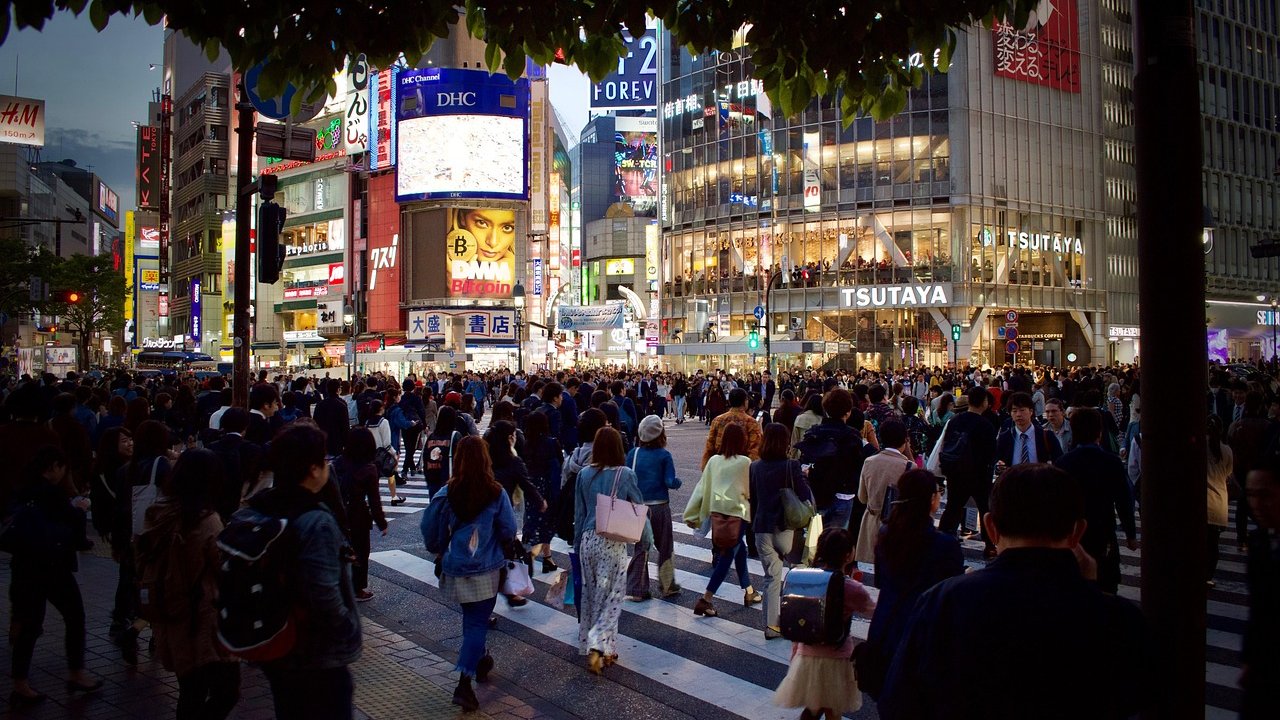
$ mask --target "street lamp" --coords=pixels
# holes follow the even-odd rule
[[[348,344],[352,350],[348,359],[348,382],[352,380],[353,367],[355,363],[355,349],[354,336],[355,312],[353,306],[349,303],[344,305],[342,320],[348,336]]]
[[[525,304],[525,289],[522,284],[517,282],[513,289],[513,295],[515,310],[517,342],[517,373],[522,370],[523,330],[522,332],[523,318],[523,311]]]

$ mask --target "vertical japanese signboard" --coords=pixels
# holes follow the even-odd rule
[[[1081,93],[1081,61],[1079,24],[1077,0],[1055,0],[1042,2],[1031,12],[1025,29],[1016,28],[1006,20],[997,22],[993,28],[994,63],[996,76],[1040,85],[1072,93]]]
[[[347,72],[347,81],[348,91],[345,104],[344,131],[344,149],[348,156],[366,152],[369,148],[370,120],[370,98],[369,91],[370,71],[365,54],[361,54],[349,60]]]

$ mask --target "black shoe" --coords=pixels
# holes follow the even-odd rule
[[[463,712],[473,712],[479,709],[479,703],[473,688],[469,677],[462,676],[459,681],[452,698],[452,704],[456,705],[462,708]]]
[[[488,627],[492,628],[497,626],[499,616],[495,614],[491,614],[488,621]]]
[[[543,574],[553,572],[559,569],[552,559],[551,557],[543,557],[541,566]]]
[[[18,710],[35,706],[45,701],[48,697],[40,692],[33,695],[26,695],[13,690],[9,697],[9,706],[11,710]]]
[[[79,692],[87,694],[95,692],[101,689],[104,683],[99,679],[86,685],[68,679],[65,684],[67,693]]]
[[[529,602],[526,598],[514,595],[508,595],[507,598],[509,607],[516,608],[525,606]]]
[[[475,678],[477,682],[483,683],[487,681],[496,664],[492,656],[486,653],[481,659],[478,664]]]
[[[407,498],[403,496],[397,496],[396,498],[392,498],[390,502],[391,506],[398,506],[404,504],[407,500]]]
[[[120,649],[124,660],[127,664],[133,666],[138,664],[138,650],[137,643],[139,631],[136,627],[130,626],[118,633],[115,639],[116,646]]]

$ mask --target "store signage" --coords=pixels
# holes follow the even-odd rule
[[[820,133],[803,133],[803,204],[806,212],[817,212],[821,207],[821,185],[819,171]]]
[[[160,159],[160,128],[156,126],[142,125],[137,128],[137,202],[138,209],[154,210],[158,208],[161,176]]]
[[[325,339],[319,335],[317,330],[313,329],[308,330],[292,331],[283,331],[283,337],[286,343],[291,343],[296,342],[317,341]]]
[[[619,59],[616,72],[611,73],[591,87],[590,104],[591,109],[654,109],[657,105],[657,44],[656,29],[649,29],[639,37],[633,37],[624,31],[623,36],[627,49]]]
[[[369,144],[369,93],[370,69],[365,54],[360,54],[349,61],[347,72],[347,81],[348,91],[346,99],[344,143],[344,150],[350,155],[367,152]]]
[[[344,263],[339,262],[329,264],[328,271],[328,285],[333,286],[345,284],[345,267]]]
[[[191,281],[191,286],[190,322],[189,326],[191,339],[196,345],[198,349],[202,339],[201,317],[202,313],[202,299],[201,284],[200,280],[196,279]]]
[[[41,99],[33,99],[4,95],[0,95],[0,143],[26,145],[43,147],[45,139],[45,101]]]
[[[662,110],[664,119],[669,119],[687,114],[703,115],[705,108],[694,93],[687,96],[664,103]],[[763,82],[754,78],[726,85],[722,89],[721,100],[742,100],[764,94]]]
[[[370,169],[374,171],[388,169],[396,165],[396,128],[393,98],[398,69],[394,68],[380,71],[370,76],[369,89],[369,124],[373,138],[373,151],[370,157]]]
[[[1017,250],[1029,250],[1055,253],[1064,256],[1072,254],[1079,255],[1084,254],[1081,238],[1065,236],[1057,233],[1029,233],[1025,231],[1009,230],[1007,234],[1008,246],[1011,252]]]
[[[285,288],[283,295],[284,299],[288,300],[295,299],[301,299],[326,296],[328,293],[328,287],[323,284],[318,286],[292,288]]]
[[[143,269],[140,271],[139,290],[149,292],[154,292],[159,290],[159,269]]]
[[[540,297],[543,293],[544,273],[543,268],[543,262],[541,258],[536,258],[532,260],[533,270],[532,295]]]
[[[1114,338],[1140,338],[1140,328],[1136,326],[1119,326],[1113,325],[1109,327],[1109,337]],[[1262,324],[1262,317],[1263,313],[1259,311],[1259,324]]]
[[[571,267],[576,268],[581,267],[581,249],[571,249]]]
[[[610,276],[631,275],[635,273],[634,260],[629,258],[622,258],[618,259],[610,259],[606,261],[605,270],[605,274]]]
[[[1276,311],[1266,310],[1257,311],[1257,325],[1269,326],[1280,325],[1277,321],[1280,317],[1280,313]]]
[[[141,227],[138,232],[139,248],[142,250],[158,250],[160,246],[159,235],[159,229],[152,227]]]
[[[142,348],[145,349],[171,350],[176,349],[180,346],[180,343],[171,338],[161,338],[149,337],[142,339]]]
[[[329,250],[329,245],[327,241],[320,241],[322,242],[308,243],[301,245],[291,245],[285,246],[287,257],[297,256],[314,253],[325,252]]]
[[[842,288],[840,294],[842,307],[853,308],[924,307],[934,307],[949,306],[952,301],[952,284],[941,283],[939,284],[914,284],[872,285],[853,288]]]
[[[445,341],[448,324],[454,318],[461,318],[465,324],[467,341],[486,340],[515,341],[516,337],[515,310],[439,310],[413,310],[408,312],[407,340],[412,341]]]
[[[398,245],[398,234],[394,234],[390,246],[370,249],[370,262],[371,268],[370,273],[369,290],[377,289],[378,272],[381,268],[390,271],[395,269]]]
[[[162,292],[158,294],[157,313],[159,317],[168,317],[169,313],[169,306],[167,293]]]

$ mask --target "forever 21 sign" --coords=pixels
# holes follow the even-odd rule
[[[632,108],[655,109],[657,105],[656,87],[657,75],[657,45],[656,30],[650,29],[638,38],[625,35],[628,53],[619,60],[617,71],[609,74],[603,81],[594,84],[591,90],[590,107],[594,109],[621,109]]]

